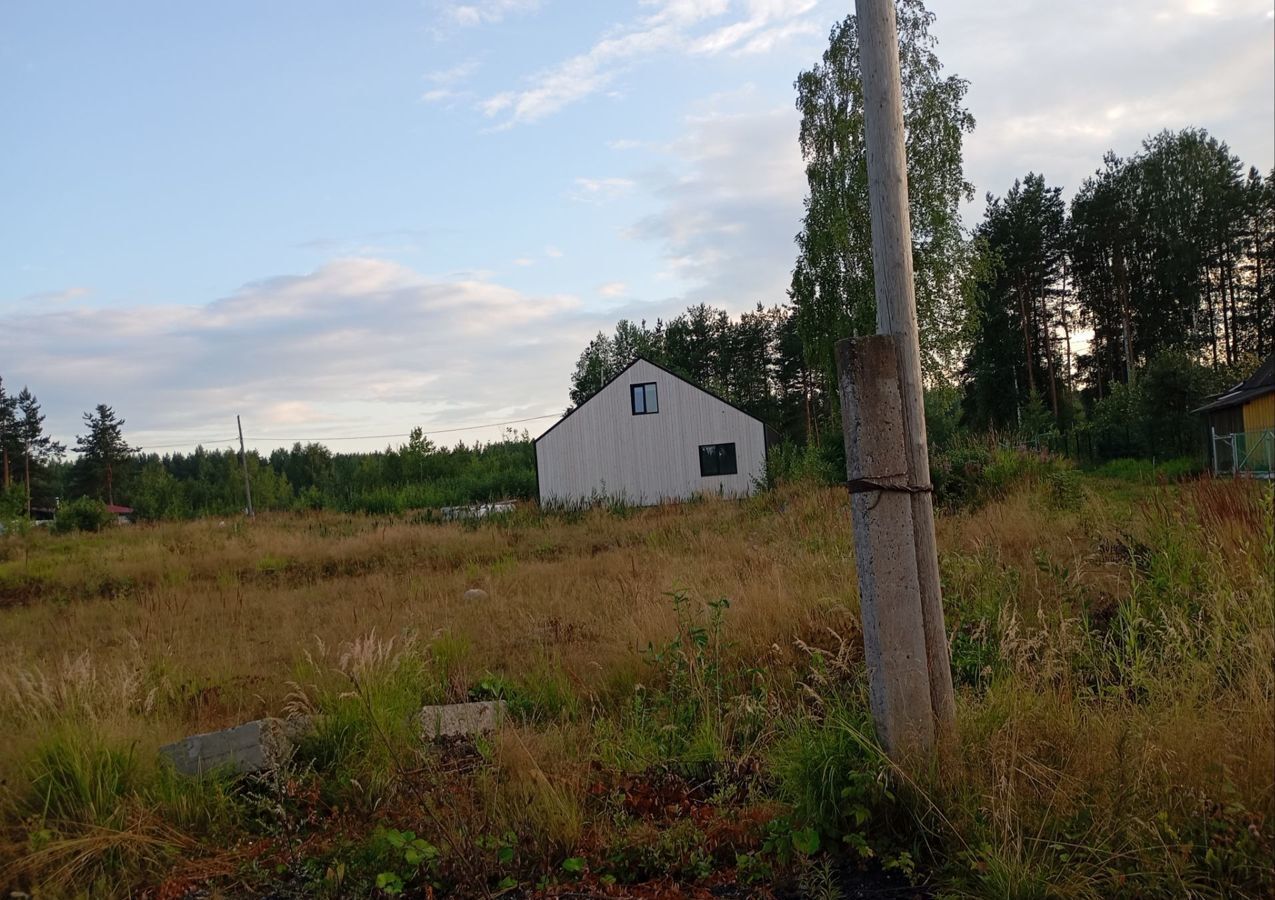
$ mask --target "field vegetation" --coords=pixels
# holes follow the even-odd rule
[[[455,895],[630,896],[846,896],[855,883],[908,895],[1024,897],[1271,896],[1275,886],[1274,531],[1270,487],[1205,479],[1171,483],[1132,465],[1088,475],[1046,458],[994,454],[954,466],[963,486],[937,524],[958,705],[960,735],[933,765],[892,766],[876,749],[869,718],[847,497],[841,491],[797,478],[743,502],[707,500],[639,511],[618,506],[549,514],[530,507],[483,522],[441,523],[428,513],[372,516],[316,511],[123,527],[61,535],[30,529],[5,536],[0,556],[0,886],[41,896],[331,896]],[[158,759],[160,744],[267,715],[311,718],[286,765],[264,777],[182,779]],[[510,704],[506,726],[475,741],[423,744],[410,721],[422,703],[496,697]]]

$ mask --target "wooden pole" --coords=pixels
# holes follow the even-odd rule
[[[906,425],[898,375],[898,338],[893,335],[878,335],[837,342],[836,352],[855,541],[855,553],[871,707],[878,737],[889,755],[902,758],[930,748],[935,740],[935,722],[931,707],[931,682],[925,635],[922,627],[921,591],[913,536],[913,509],[908,487]]]
[[[246,514],[249,518],[255,516],[252,503],[249,473],[241,421],[240,416],[236,416],[239,438],[244,476],[244,480],[246,503]]]
[[[907,167],[897,30],[894,0],[856,0],[864,100],[865,129],[878,333],[894,335],[897,342],[899,392],[901,397],[908,480],[912,486],[928,487],[930,479],[915,295],[907,181]],[[955,705],[942,603],[931,493],[911,493],[913,539],[920,590],[932,712],[940,736],[950,734],[955,725]]]

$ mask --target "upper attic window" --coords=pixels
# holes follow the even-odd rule
[[[657,388],[656,383],[631,384],[631,399],[633,415],[655,414],[659,412]]]

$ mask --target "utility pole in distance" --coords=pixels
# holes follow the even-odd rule
[[[254,517],[254,512],[252,503],[249,474],[241,420],[239,415],[236,416],[243,469],[246,503],[246,513],[248,517]]]
[[[955,708],[942,606],[931,494],[913,270],[900,69],[894,0],[856,0],[864,110],[878,337],[839,342],[837,354],[857,552],[866,556],[858,561],[860,592],[876,723],[889,753],[929,749],[934,739],[953,732]],[[868,432],[889,422],[898,403],[898,445],[863,454],[872,439]],[[907,659],[888,658],[902,647],[910,654],[923,647],[925,679]],[[910,640],[891,646],[890,635],[920,637],[919,645]],[[918,685],[924,683],[927,702],[917,709]],[[912,552],[901,552],[905,536]],[[886,370],[893,363],[893,387]]]

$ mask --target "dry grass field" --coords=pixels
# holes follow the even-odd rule
[[[102,534],[9,536],[0,551],[0,886],[44,896],[387,896],[391,895],[698,896],[846,896],[860,882],[891,896],[1273,896],[1275,846],[1275,528],[1270,487],[1209,481],[1145,487],[1066,473],[1022,483],[983,508],[939,517],[940,554],[959,703],[960,737],[937,764],[901,771],[886,763],[871,743],[847,497],[834,489],[792,486],[740,503],[707,501],[647,510],[602,509],[553,515],[527,510],[478,524],[320,514],[114,528]],[[282,770],[264,778],[183,780],[158,762],[161,743],[264,716],[305,713],[318,723]],[[408,721],[420,703],[497,697],[508,700],[512,720],[496,734],[467,744],[422,745]]]

